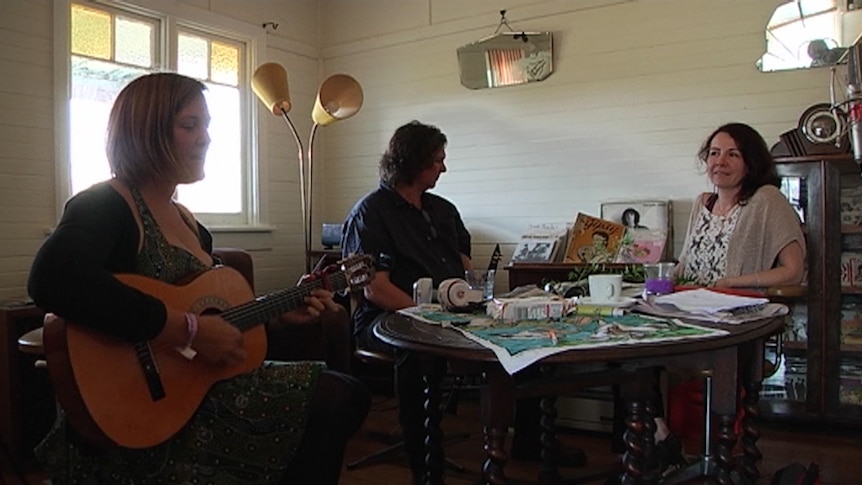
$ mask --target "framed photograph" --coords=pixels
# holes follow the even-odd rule
[[[665,240],[660,260],[669,260],[673,254],[672,243],[673,239],[672,230],[672,206],[670,200],[646,199],[644,200],[631,200],[609,201],[601,203],[601,218],[622,224],[633,233],[640,233],[649,234],[649,240],[656,240],[657,230],[659,239],[663,232]]]

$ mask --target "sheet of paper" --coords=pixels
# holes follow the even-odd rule
[[[698,289],[694,290],[682,291],[656,297],[652,303],[659,306],[672,305],[682,311],[693,313],[708,313],[731,312],[735,310],[762,305],[769,303],[768,298],[757,298],[733,295],[711,291],[707,289]]]
[[[678,318],[706,322],[728,324],[740,324],[774,316],[785,315],[789,313],[789,308],[783,304],[771,303],[756,306],[754,310],[741,313],[723,312],[689,312],[677,309],[674,305],[658,305],[641,300],[633,307],[633,311],[651,315],[672,318]]]

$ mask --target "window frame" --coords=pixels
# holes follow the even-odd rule
[[[241,62],[239,85],[241,101],[241,115],[246,121],[242,135],[243,209],[240,215],[198,212],[195,216],[213,232],[250,232],[269,231],[266,187],[260,182],[266,179],[266,130],[261,130],[258,121],[258,107],[250,86],[251,74],[266,50],[266,34],[260,27],[194,7],[165,0],[147,0],[147,8],[130,2],[114,0],[58,0],[54,9],[54,75],[55,99],[54,103],[55,121],[55,198],[57,218],[61,217],[64,204],[72,194],[71,181],[70,137],[71,123],[70,107],[71,87],[71,4],[76,3],[116,14],[126,14],[158,19],[163,26],[157,34],[159,68],[176,72],[177,56],[177,37],[180,32],[190,32],[245,45],[245,62]]]

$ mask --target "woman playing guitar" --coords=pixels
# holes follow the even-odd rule
[[[70,198],[58,226],[41,248],[32,267],[28,288],[37,306],[62,318],[45,325],[45,347],[54,386],[64,410],[51,433],[36,450],[48,472],[63,483],[237,483],[337,483],[346,442],[363,421],[370,404],[369,394],[356,379],[327,369],[322,362],[262,363],[266,344],[262,323],[279,315],[286,324],[305,322],[337,309],[325,284],[306,285],[258,303],[247,286],[226,268],[213,268],[212,235],[173,199],[177,185],[194,183],[204,178],[204,161],[210,142],[208,127],[210,119],[202,82],[173,73],[155,73],[135,79],[120,92],[109,115],[107,153],[113,177]],[[75,388],[65,397],[58,375]],[[233,307],[224,313],[208,311]]]

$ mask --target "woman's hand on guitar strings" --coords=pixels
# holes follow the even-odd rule
[[[231,366],[239,364],[246,360],[247,354],[243,346],[243,334],[239,329],[225,321],[220,315],[200,315],[199,320],[199,325],[197,334],[192,344],[192,348],[197,352],[197,356],[213,363]]]

